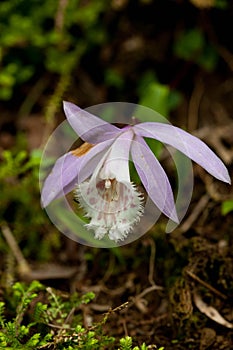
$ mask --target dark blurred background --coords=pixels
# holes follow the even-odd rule
[[[166,0],[162,1],[150,0],[100,0],[50,0],[43,2],[36,0],[29,1],[23,0],[3,0],[0,4],[0,102],[1,137],[3,131],[12,133],[26,123],[26,129],[40,121],[34,121],[35,115],[52,124],[57,115],[62,113],[61,100],[66,99],[72,101],[82,107],[87,107],[93,104],[114,101],[124,101],[144,104],[153,108],[170,118],[174,123],[192,131],[206,124],[225,121],[232,116],[232,88],[233,50],[232,31],[233,5],[231,1],[221,0]]]

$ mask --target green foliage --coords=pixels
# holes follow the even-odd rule
[[[7,306],[7,310],[11,310],[14,314],[11,320],[6,320],[6,306],[4,302],[1,302],[0,309],[0,321],[2,330],[0,332],[0,342],[1,350],[10,347],[10,349],[35,349],[35,346],[43,345],[51,338],[51,334],[49,334],[42,336],[37,332],[31,335],[31,329],[39,320],[30,320],[27,324],[23,324],[24,318],[31,303],[38,297],[38,293],[45,288],[37,281],[33,281],[29,286],[19,282],[15,283],[12,288],[12,295],[9,296],[9,303]]]
[[[128,336],[124,337],[126,338],[121,338],[120,341],[120,348],[117,350],[147,350],[151,348],[151,346],[147,346],[144,342],[141,346],[133,346],[133,341],[132,337]],[[158,348],[152,345],[153,348],[159,350],[163,350],[166,348],[162,347]]]
[[[103,317],[103,321],[85,330],[82,324],[82,318],[80,310],[80,305],[90,303],[95,297],[94,293],[90,292],[80,296],[76,293],[69,295],[60,292],[49,287],[47,288],[37,281],[33,281],[28,285],[19,281],[13,285],[12,290],[6,297],[7,303],[0,302],[0,323],[1,327],[0,334],[0,348],[4,349],[19,350],[24,349],[28,350],[41,349],[49,349],[51,348],[60,350],[71,349],[93,350],[96,349],[112,349],[116,341],[114,337],[103,334],[102,326],[107,320],[107,314]],[[131,337],[120,338],[120,350],[147,350],[148,348],[144,343],[139,347],[132,347],[133,341]],[[38,300],[43,298],[43,302]]]
[[[38,194],[38,172],[40,157],[37,153],[33,152],[29,155],[26,150],[18,150],[7,150],[2,152],[2,162],[0,168],[0,186],[1,194],[0,213],[1,217],[4,217],[6,208],[12,203],[18,202],[25,207],[31,205],[32,201],[32,196],[36,191]]]
[[[0,6],[0,44],[1,48],[0,57],[0,99],[5,100],[9,100],[12,96],[14,90],[21,84],[33,79],[44,70],[61,75],[64,74],[70,74],[89,45],[94,45],[101,44],[105,39],[106,34],[100,24],[96,25],[100,15],[106,7],[107,1],[94,1],[82,5],[79,0],[68,1],[64,8],[60,0],[50,0],[43,2],[36,0],[28,2],[27,0],[12,0],[10,1],[1,1]],[[79,31],[82,35],[76,35]]]
[[[89,303],[95,296],[92,292],[86,294],[82,296],[75,294],[71,295],[69,299],[65,300],[60,296],[58,292],[49,288],[46,289],[39,281],[33,281],[28,287],[25,283],[18,282],[13,285],[11,295],[6,296],[9,299],[7,309],[4,302],[0,302],[0,323],[2,329],[0,333],[0,343],[1,349],[9,347],[12,349],[34,349],[51,343],[54,333],[53,328],[49,329],[47,326],[52,322],[55,328],[59,325],[67,330],[67,336],[75,332],[84,333],[83,329],[79,327],[73,328],[77,323],[77,317],[73,315],[71,324],[67,324],[66,320],[80,305]],[[83,347],[83,349],[89,349],[98,342],[94,337],[95,332],[87,332],[85,335],[86,344],[90,347]],[[47,304],[36,300],[42,291],[47,299]],[[7,310],[11,309],[13,316],[11,320],[6,319]],[[73,338],[79,342],[79,335],[71,336],[69,343],[71,344]],[[38,328],[42,330],[42,333],[37,332]],[[84,335],[80,339],[82,345]],[[33,302],[33,311],[28,312],[32,307]]]
[[[228,201],[224,201],[222,204],[221,210],[222,214],[222,215],[226,215],[230,212],[233,211],[233,200],[226,200]]]
[[[14,223],[13,229],[13,233],[18,243],[26,239],[28,244],[23,247],[23,253],[25,257],[32,257],[44,261],[48,260],[52,253],[52,249],[56,249],[60,246],[60,242],[58,233],[50,224],[40,205],[39,180],[39,169],[41,154],[41,150],[35,150],[29,153],[26,149],[25,144],[21,145],[21,141],[17,141],[15,147],[11,150],[6,150],[2,152],[2,160],[0,166],[0,190],[1,194],[0,209],[0,216],[3,221]],[[37,232],[42,232],[43,227],[51,227],[44,237]],[[0,247],[5,250],[5,243],[0,236]],[[39,244],[40,249],[37,248]]]
[[[39,153],[35,151],[31,153],[30,157],[28,160],[28,155],[26,150],[20,150],[19,152],[7,150],[6,150],[2,152],[2,158],[3,163],[0,169],[0,178],[1,180],[5,180],[10,177],[13,177],[25,174],[27,171],[37,169],[40,163],[40,155]]]
[[[75,309],[79,307],[82,304],[86,304],[93,300],[95,296],[94,293],[90,292],[80,297],[77,293],[72,294],[68,300],[63,300],[62,296],[58,295],[52,288],[48,287],[47,289],[48,295],[48,300],[50,304],[50,308],[45,310],[47,311],[46,312],[47,322],[53,322],[55,319],[57,324],[64,324],[67,317],[68,317],[71,307]]]
[[[181,101],[181,95],[177,91],[169,89],[169,86],[159,83],[153,72],[147,72],[142,78],[139,84],[138,91],[140,97],[139,104],[150,108],[155,110],[159,113],[164,116],[168,116],[171,111],[178,106]],[[148,119],[148,114],[144,121],[156,121]],[[158,121],[160,120],[155,120]]]
[[[187,61],[192,61],[196,63],[206,70],[209,71],[213,71],[216,66],[218,58],[216,50],[207,42],[202,31],[198,28],[194,28],[187,31],[182,32],[176,40],[174,46],[174,51],[177,56]]]
[[[140,120],[143,122],[168,122],[164,116],[168,117],[171,111],[178,106],[181,101],[181,95],[177,91],[169,89],[169,86],[159,83],[154,73],[152,72],[147,72],[140,81],[138,91],[139,97],[139,104],[154,110],[157,111],[152,114],[148,113],[145,115],[145,119],[143,121],[140,113]],[[156,157],[160,156],[163,145],[159,141],[152,139],[147,138],[146,141],[152,151]],[[156,113],[156,120],[154,119]]]
[[[113,337],[103,336],[99,331],[95,331],[91,330],[88,331],[80,325],[78,325],[75,329],[75,331],[70,339],[66,341],[63,346],[58,348],[64,350],[69,346],[69,349],[77,349],[77,347],[84,350],[105,349],[111,348],[111,344],[113,343],[115,339]]]
[[[121,339],[120,341],[121,349],[124,350],[131,350],[132,348],[132,338],[128,336],[126,337]]]
[[[215,4],[214,4],[216,8],[224,9],[228,9],[227,8],[229,4],[229,1],[227,0],[215,0]]]
[[[18,327],[20,325],[23,319],[25,312],[29,305],[32,301],[34,299],[38,296],[38,291],[42,290],[43,286],[37,281],[33,281],[28,287],[23,284],[19,282],[17,282],[13,285],[12,290],[13,291],[12,300],[15,304],[16,310],[16,314],[15,323]]]
[[[4,302],[0,302],[0,323],[2,328],[4,327],[5,323],[5,316],[4,314],[5,310],[5,306]]]

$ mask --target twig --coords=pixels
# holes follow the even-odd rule
[[[210,290],[217,295],[223,299],[226,300],[228,299],[227,296],[223,294],[219,291],[206,282],[201,279],[196,275],[189,270],[184,271],[193,279],[205,287]]]
[[[222,46],[218,44],[217,47],[219,55],[223,58],[231,70],[233,70],[233,54],[223,46]]]
[[[127,327],[126,320],[124,319],[121,320],[123,326],[125,337],[129,335]]]
[[[228,119],[230,118],[224,117],[227,121],[222,125],[218,127],[215,126],[213,127],[210,126],[201,128],[192,132],[193,135],[198,137],[207,142],[216,152],[223,160],[226,164],[230,164],[233,160],[233,156],[232,147],[230,149],[225,146],[223,140],[225,140],[232,145],[232,138],[233,124],[231,120]],[[216,112],[217,108],[215,103],[212,107],[212,113],[214,114],[218,113],[217,114],[222,116],[223,114],[222,107],[221,110]]]
[[[208,203],[209,199],[210,198],[208,194],[204,194],[206,195],[203,195],[196,205],[192,212],[184,223],[180,226],[180,230],[182,233],[187,232],[196,220]]]
[[[60,106],[63,94],[64,94],[70,83],[71,75],[70,76],[71,67],[70,70],[65,73],[62,73],[56,86],[54,92],[50,98],[47,105],[45,109],[45,117],[46,127],[44,131],[41,147],[43,147],[51,133],[52,132],[55,125],[55,115],[57,111]]]
[[[8,225],[6,224],[2,224],[1,227],[3,235],[9,246],[18,264],[18,268],[19,274],[23,276],[27,276],[31,274],[31,269],[28,263],[24,257],[12,233]]]
[[[1,281],[2,279],[2,286],[4,286],[4,288],[9,289],[11,288],[14,282],[15,278],[15,259],[11,252],[10,252],[6,254],[5,265],[5,273],[4,271]]]
[[[129,307],[130,303],[129,301],[126,302],[120,305],[113,309],[110,308],[107,312],[103,314],[103,319],[101,321],[94,325],[88,328],[84,333],[86,333],[91,330],[94,330],[100,326],[104,325],[106,322],[109,316],[116,312],[122,311],[124,309]]]
[[[130,306],[134,305],[139,309],[141,313],[146,314],[148,313],[148,309],[146,305],[146,300],[142,298],[145,296],[145,295],[155,290],[163,290],[163,287],[158,286],[156,285],[152,285],[152,286],[145,289],[140,293],[134,297],[131,298],[131,304]]]
[[[62,32],[63,27],[64,23],[65,10],[68,4],[68,0],[60,0],[58,6],[57,12],[55,18],[55,28],[58,32]]]
[[[113,254],[111,254],[109,259],[109,263],[105,273],[103,277],[100,282],[104,284],[111,276],[114,270],[115,262],[115,258]]]
[[[43,92],[47,87],[50,82],[50,79],[46,76],[41,77],[30,90],[27,94],[21,105],[18,113],[19,117],[19,118],[24,117],[30,114],[32,110],[33,107],[39,99]]]
[[[149,263],[149,270],[148,279],[150,283],[152,286],[156,285],[154,281],[154,270],[155,262],[156,248],[155,243],[151,238],[149,241],[151,249],[151,251]]]
[[[164,288],[160,286],[154,285],[145,289],[140,293],[133,298],[133,300],[139,299],[143,297],[147,294],[155,290],[163,290]]]
[[[198,114],[200,106],[200,103],[203,96],[204,90],[204,85],[202,80],[200,79],[199,78],[196,82],[194,89],[189,102],[188,111],[188,123],[187,127],[189,131],[192,131],[196,129],[198,125]]]

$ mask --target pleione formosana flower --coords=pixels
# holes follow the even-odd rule
[[[83,209],[86,216],[90,221],[84,226],[94,234],[94,238],[99,240],[108,235],[109,239],[116,242],[124,241],[140,221],[144,213],[145,197],[131,180],[130,174],[129,161],[133,162],[142,184],[148,196],[159,210],[174,222],[179,223],[172,189],[165,171],[146,142],[148,138],[157,140],[176,149],[201,166],[214,177],[226,183],[231,183],[227,169],[220,159],[203,141],[183,130],[170,124],[158,122],[145,122],[117,127],[69,102],[64,102],[64,109],[67,120],[74,131],[83,141],[82,145],[58,158],[51,172],[44,182],[41,196],[42,206],[46,207],[55,200],[73,191],[75,199]]]

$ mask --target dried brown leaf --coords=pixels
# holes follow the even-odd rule
[[[233,329],[233,324],[223,318],[217,310],[213,307],[206,304],[197,293],[194,293],[194,302],[196,306],[199,310],[201,312],[214,321],[223,326],[229,328]]]

